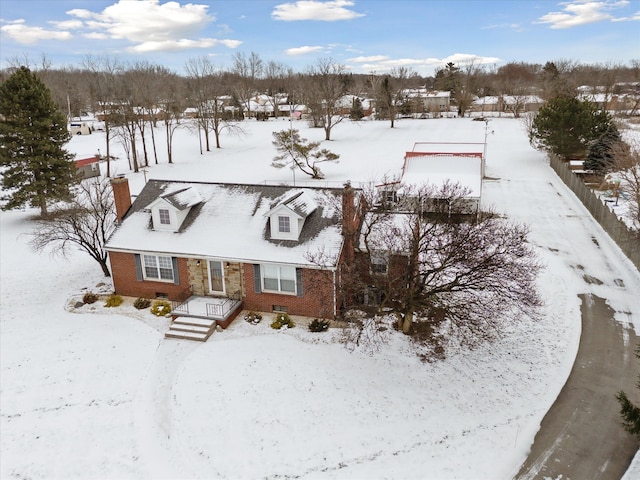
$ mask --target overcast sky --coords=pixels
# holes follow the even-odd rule
[[[198,0],[86,0],[74,1],[52,0],[3,0],[0,4],[0,64],[3,69],[18,58],[36,64],[43,55],[56,66],[79,66],[88,54],[116,57],[125,62],[147,61],[163,65],[181,74],[187,60],[205,55],[221,68],[230,68],[234,53],[257,53],[264,62],[274,60],[301,72],[321,58],[331,58],[356,73],[379,72],[406,65],[422,75],[432,75],[435,70],[450,61],[460,65],[467,61],[498,66],[514,60],[542,64],[550,60],[571,60],[583,63],[630,63],[632,59],[640,60],[640,0],[575,0],[563,1],[513,0],[490,1],[476,0],[363,0],[303,1],[233,0],[208,1]]]

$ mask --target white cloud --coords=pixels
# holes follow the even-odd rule
[[[235,48],[243,42],[232,40],[220,40],[209,38],[203,38],[197,40],[183,39],[159,41],[150,41],[141,43],[127,49],[130,51],[138,53],[143,53],[163,51],[180,51],[198,48],[211,48],[219,44],[222,44],[230,48]]]
[[[521,25],[517,23],[504,23],[502,24],[497,24],[489,25],[482,27],[483,30],[502,29],[511,30],[519,32],[523,30]]]
[[[456,54],[451,55],[440,60],[440,63],[444,65],[450,62],[454,63],[458,66],[471,65],[469,64],[480,65],[489,65],[497,63],[501,61],[501,59],[494,57],[484,57],[472,54],[454,53]]]
[[[99,40],[104,40],[109,38],[106,34],[97,32],[92,32],[81,35],[85,38]]]
[[[69,40],[73,37],[71,33],[67,31],[47,30],[40,27],[31,27],[24,24],[24,20],[20,19],[6,24],[0,27],[0,32],[4,36],[8,37],[21,44],[33,45],[42,40],[58,40],[62,41]]]
[[[223,45],[234,49],[243,42],[237,40],[206,38],[193,38],[216,18],[208,13],[208,5],[190,3],[182,5],[174,0],[160,4],[160,0],[119,0],[100,12],[96,12],[86,9],[75,9],[67,11],[67,14],[78,19],[83,19],[85,27],[89,30],[84,36],[88,38],[107,38],[125,40],[133,43],[127,50],[139,53],[162,51],[178,51],[192,49],[210,48],[217,45]]]
[[[489,65],[501,62],[501,59],[494,57],[484,57],[472,54],[465,54],[458,53],[442,58],[401,58],[393,59],[382,55],[366,57],[356,57],[347,61],[360,64],[356,66],[347,66],[351,71],[372,72],[388,72],[394,68],[405,67],[411,68],[419,73],[426,74],[443,67],[450,62],[455,63],[456,66],[464,68],[465,65]]]
[[[84,26],[83,22],[79,20],[67,20],[65,21],[50,21],[49,23],[53,25],[62,30],[80,29]]]
[[[604,21],[616,21],[615,17],[608,12],[608,11],[627,6],[629,4],[628,0],[611,1],[609,0],[596,1],[582,0],[573,0],[575,1],[561,3],[564,7],[563,11],[559,12],[551,12],[539,18],[536,23],[543,24],[547,24],[553,29],[564,29]]]
[[[303,47],[298,47],[287,49],[285,53],[293,56],[298,55],[302,55],[324,51],[325,47],[319,46],[301,46]]]
[[[277,5],[271,15],[273,19],[284,21],[314,20],[323,21],[329,21],[350,20],[356,18],[365,16],[364,14],[358,13],[348,8],[354,5],[354,1],[344,0],[337,0],[324,2],[312,0],[301,0],[294,3],[286,3]]]
[[[179,39],[198,32],[215,19],[207,14],[208,7],[204,5],[187,4],[183,6],[176,2],[159,3],[159,0],[148,0],[134,1],[120,0],[116,3],[109,6],[99,13],[78,9],[67,11],[68,15],[91,20],[88,24],[94,29],[100,29],[108,33],[112,38],[129,40],[133,42],[162,41]]]
[[[381,62],[388,59],[388,57],[383,55],[377,55],[375,56],[361,56],[348,59],[347,60],[347,61],[356,63],[377,62]]]

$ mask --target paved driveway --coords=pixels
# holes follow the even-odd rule
[[[568,379],[555,402],[543,420],[529,456],[516,477],[519,480],[546,479],[581,480],[597,479],[608,480],[618,480],[623,476],[640,445],[640,441],[622,429],[619,413],[619,405],[615,397],[616,391],[623,390],[637,399],[637,373],[640,367],[634,353],[636,346],[640,340],[632,328],[628,328],[613,319],[613,312],[602,298],[590,295],[582,295],[582,333],[576,360]]]

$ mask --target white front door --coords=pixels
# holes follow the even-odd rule
[[[224,294],[224,275],[223,262],[216,260],[210,260],[208,263],[210,292],[217,294]]]

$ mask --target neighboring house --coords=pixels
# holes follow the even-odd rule
[[[412,151],[405,153],[404,162],[401,173],[398,180],[378,186],[381,202],[392,206],[399,193],[399,189],[408,188],[418,188],[425,184],[437,188],[447,183],[458,184],[467,190],[467,194],[463,200],[463,204],[458,206],[458,212],[465,214],[475,214],[479,211],[482,192],[482,181],[484,174],[483,143],[442,143],[416,142]]]
[[[544,103],[543,99],[535,95],[501,95],[497,96],[485,96],[475,99],[472,104],[474,112],[487,113],[491,112],[504,113],[509,113],[518,116],[523,113],[528,112],[537,112]]]
[[[356,95],[349,94],[343,96],[337,101],[336,106],[336,114],[342,116],[346,117],[350,116],[355,104],[356,100],[359,100],[361,105],[363,117],[369,117],[373,112],[373,104],[372,100],[364,97]]]
[[[81,179],[91,178],[100,176],[100,167],[98,158],[94,156],[90,157],[75,160],[76,169],[77,168],[81,175]]]
[[[351,255],[357,222],[355,202],[356,192],[349,184],[344,189],[150,180],[131,205],[127,178],[114,178],[112,183],[120,225],[107,243],[115,292],[125,296],[168,299],[177,302],[189,301],[182,305],[174,304],[173,315],[179,317],[195,299],[209,303],[207,316],[214,317],[219,325],[226,326],[241,309],[328,318],[337,315],[341,303],[336,286],[340,265]]]

